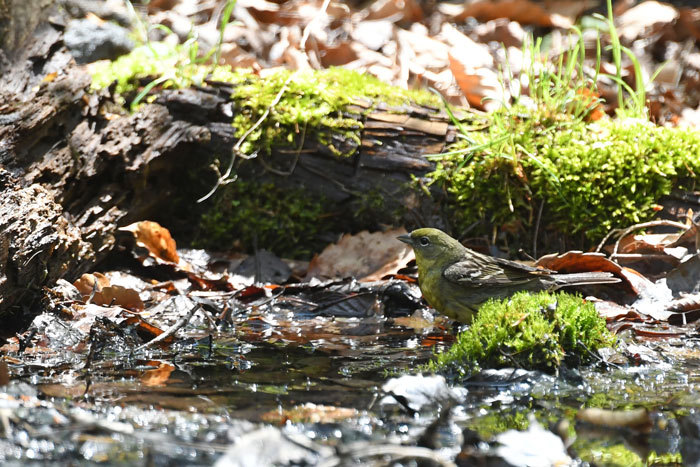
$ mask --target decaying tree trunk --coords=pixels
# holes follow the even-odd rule
[[[114,248],[116,228],[143,219],[192,223],[181,203],[173,207],[173,199],[182,199],[186,189],[194,212],[196,199],[214,185],[217,176],[209,166],[214,154],[226,161],[236,140],[231,115],[230,90],[223,86],[163,92],[155,102],[128,116],[116,108],[105,94],[88,94],[90,77],[73,63],[61,40],[62,27],[54,24],[41,24],[24,47],[1,57],[0,76],[0,207],[0,314],[31,307],[43,288],[62,277],[71,280],[100,261]],[[253,161],[246,162],[256,176],[273,177],[281,184],[301,184],[339,203],[377,187],[394,195],[398,204],[412,203],[405,194],[396,190],[414,175],[425,174],[433,165],[420,155],[439,152],[452,136],[446,117],[423,108],[377,109],[364,118],[361,144],[351,157],[339,157],[315,141],[307,141],[289,173],[291,156],[274,151],[264,166]],[[192,179],[192,174],[201,174],[199,187],[182,183]],[[334,141],[334,146],[352,147],[352,141]]]

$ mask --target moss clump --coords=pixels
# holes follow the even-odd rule
[[[235,80],[241,72],[233,72],[229,66],[220,66],[214,67],[203,63],[192,57],[192,48],[184,45],[174,45],[164,42],[151,42],[136,48],[128,54],[122,56],[113,61],[101,61],[93,65],[91,69],[92,78],[91,89],[95,90],[102,89],[115,84],[114,92],[119,96],[135,92],[143,85],[149,82],[154,82],[165,88],[184,88],[194,84],[203,86],[206,78],[227,82]]]
[[[157,77],[176,69],[181,56],[179,47],[163,43],[152,43],[137,47],[128,54],[121,56],[113,61],[105,61],[97,62],[91,69],[92,79],[91,88],[95,90],[105,88],[116,82],[115,91],[118,95],[133,91],[139,86],[139,79],[149,77]]]
[[[589,440],[581,441],[578,440],[572,445],[582,460],[596,465],[640,467],[647,465],[654,465],[643,462],[640,456],[622,444],[604,443],[606,442]]]
[[[159,80],[163,87],[183,88],[193,84],[204,85],[204,78],[231,84],[234,90],[231,98],[237,105],[233,122],[237,130],[237,137],[244,135],[269,108],[270,114],[247,138],[240,150],[248,154],[262,150],[268,153],[271,147],[300,145],[303,138],[312,138],[327,146],[338,155],[350,155],[360,143],[361,115],[348,113],[348,106],[358,100],[385,103],[392,106],[400,106],[411,102],[438,108],[442,105],[437,97],[426,91],[411,91],[389,85],[372,76],[341,68],[301,71],[281,70],[263,78],[247,69],[232,70],[227,66],[212,66],[198,62],[190,47],[154,42],[140,47],[112,62],[103,62],[93,69],[93,89],[105,88],[116,81],[116,93],[121,94],[138,90],[142,79]],[[355,146],[336,148],[333,143],[337,135],[341,142],[354,141]],[[279,101],[272,105],[285,82],[288,86]]]
[[[319,218],[324,211],[323,202],[300,188],[292,189],[278,187],[271,183],[261,183],[237,181],[221,188],[215,199],[214,204],[201,218],[199,239],[195,243],[199,247],[224,250],[236,247],[252,252],[255,246],[273,251],[278,255],[293,258],[306,258],[319,249],[318,233],[323,230]]]
[[[369,75],[336,67],[318,71],[294,71],[282,70],[264,78],[251,73],[247,74],[244,80],[237,83],[232,97],[239,105],[239,112],[234,118],[234,124],[240,136],[247,132],[267,109],[272,108],[268,117],[248,138],[242,149],[246,154],[261,148],[269,151],[272,146],[293,145],[300,135],[314,138],[327,146],[338,155],[347,155],[351,154],[333,146],[334,135],[342,135],[342,141],[353,141],[359,146],[362,127],[359,115],[346,113],[348,106],[358,99],[383,102],[392,105],[404,105],[411,102],[439,107],[440,103],[436,97],[424,91],[410,91],[388,85]],[[286,82],[287,88],[279,102],[271,108],[273,102]]]
[[[700,174],[700,133],[690,130],[658,127],[644,120],[616,120],[604,119],[596,123],[588,123],[574,118],[555,120],[532,116],[524,119],[511,109],[495,115],[493,122],[486,131],[469,133],[473,143],[460,143],[465,152],[441,157],[435,171],[429,175],[433,184],[445,190],[458,232],[480,220],[482,233],[490,233],[495,225],[532,233],[537,219],[537,211],[542,199],[545,207],[541,225],[569,233],[584,232],[589,242],[600,240],[611,228],[620,227],[647,220],[653,216],[657,202],[681,182]]]
[[[511,429],[521,431],[527,430],[530,424],[529,415],[533,412],[511,407],[496,411],[488,410],[488,414],[471,419],[468,423],[469,427],[479,433],[480,437],[484,439],[490,439],[501,433]]]
[[[605,326],[605,320],[599,316],[592,303],[586,302],[579,297],[564,293],[553,294],[546,292],[535,294],[520,292],[505,300],[488,302],[482,306],[469,329],[458,336],[456,341],[448,351],[438,354],[436,359],[429,364],[429,369],[438,371],[455,370],[459,374],[465,374],[467,369],[475,367],[498,367],[513,366],[531,369],[554,370],[566,357],[585,362],[591,358],[590,352],[612,344],[616,341]]]

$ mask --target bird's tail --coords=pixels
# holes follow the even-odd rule
[[[608,272],[585,272],[581,273],[553,274],[551,277],[555,279],[555,288],[558,288],[571,286],[597,284],[608,284],[619,283],[621,280]]]

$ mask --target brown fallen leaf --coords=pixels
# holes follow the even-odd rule
[[[99,272],[95,272],[90,274],[86,273],[76,280],[73,284],[78,290],[80,292],[84,299],[90,296],[94,290],[98,292],[111,284],[108,278]]]
[[[311,403],[306,403],[283,411],[275,410],[262,414],[261,419],[268,423],[284,424],[288,421],[295,423],[332,423],[342,421],[356,416],[360,413],[355,409],[349,408],[318,405]]]
[[[592,272],[598,271],[609,272],[623,279],[622,284],[626,285],[628,289],[637,295],[640,295],[642,291],[653,287],[653,283],[631,268],[625,268],[607,258],[601,253],[584,253],[580,251],[571,251],[561,254],[551,254],[543,256],[536,261],[537,266],[563,273]]]
[[[371,233],[364,231],[354,235],[345,234],[338,243],[325,248],[321,254],[314,256],[310,263],[306,278],[327,278],[358,277],[363,281],[375,281],[386,275],[393,274],[404,267],[415,258],[410,247],[398,241],[396,237],[406,233],[404,227],[384,232],[377,232]]]
[[[415,0],[379,0],[372,3],[370,7],[365,11],[361,12],[362,16],[366,14],[365,20],[374,20],[390,18],[395,22],[401,21],[414,23],[422,21],[424,16],[420,4]]]
[[[455,47],[449,51],[448,55],[449,59],[449,67],[457,83],[470,105],[479,109],[486,110],[494,110],[502,105],[502,102],[506,102],[509,97],[504,95],[504,91],[497,74],[489,66],[473,67],[473,62],[472,55],[467,49]]]
[[[494,59],[487,46],[476,42],[451,25],[444,24],[438,37],[451,47],[448,52],[449,68],[459,87],[471,105],[480,109],[493,110],[506,101],[508,97],[505,93],[497,74],[494,70]]]
[[[476,1],[467,0],[460,11],[450,7],[448,10],[442,10],[453,15],[451,20],[455,22],[461,22],[472,16],[482,22],[488,21],[500,18],[506,18],[524,25],[535,25],[545,27],[556,27],[567,29],[574,25],[574,19],[546,10],[540,5],[529,0]]]
[[[473,32],[473,36],[481,43],[495,42],[502,44],[506,47],[512,47],[521,48],[525,40],[526,32],[518,22],[512,21],[505,18],[500,18],[476,26]]]
[[[151,366],[157,366],[153,369],[144,371],[139,378],[142,384],[152,387],[156,386],[160,386],[167,382],[171,374],[174,370],[175,366],[166,362],[155,361],[147,363]]]
[[[85,301],[91,298],[91,303],[102,306],[118,306],[135,311],[142,311],[144,308],[144,304],[136,290],[117,285],[111,285],[109,279],[101,273],[96,272],[91,274],[84,274],[72,284],[80,291]]]
[[[135,311],[140,311],[144,310],[144,304],[140,298],[139,294],[136,290],[117,285],[111,285],[113,286],[104,287],[100,292],[96,293],[93,299],[93,303],[104,305],[116,305]]]
[[[623,42],[630,43],[638,38],[649,37],[667,27],[671,27],[679,18],[679,13],[677,9],[669,4],[650,0],[643,2],[628,10],[617,18],[617,32],[620,38]]]
[[[3,359],[4,360],[0,360],[0,386],[4,386],[8,384],[10,381],[10,374],[9,367],[6,361]]]
[[[179,264],[179,257],[176,248],[176,244],[169,231],[155,222],[151,221],[141,221],[118,229],[121,231],[130,232],[134,235],[137,245],[146,248],[151,256],[165,262]]]

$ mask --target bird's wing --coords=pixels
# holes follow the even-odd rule
[[[551,271],[539,269],[512,261],[483,255],[477,254],[465,256],[462,260],[447,267],[443,273],[444,278],[451,282],[467,286],[498,286],[523,284],[537,280],[537,276],[548,275]]]

